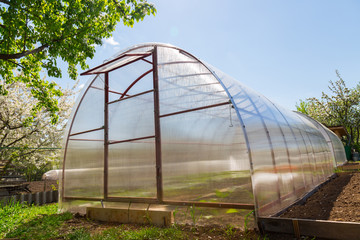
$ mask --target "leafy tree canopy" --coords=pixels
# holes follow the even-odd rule
[[[304,101],[300,99],[300,104],[296,106],[298,111],[308,115],[311,117],[328,126],[344,126],[347,130],[349,134],[349,138],[345,139],[346,143],[356,147],[356,148],[360,147],[360,84],[353,88],[348,88],[345,82],[337,70],[336,73],[338,80],[334,81],[331,81],[329,86],[330,94],[322,92],[322,96],[320,99],[314,98],[309,98]]]
[[[51,120],[54,124],[58,119],[57,113],[59,109],[56,97],[62,94],[55,83],[50,83],[40,78],[40,70],[45,69],[48,76],[60,78],[63,74],[57,64],[59,58],[68,63],[68,74],[73,79],[77,79],[77,64],[83,69],[87,68],[86,59],[94,57],[95,45],[102,45],[101,39],[110,37],[118,22],[122,21],[124,25],[132,27],[136,21],[142,20],[146,15],[155,14],[156,10],[153,5],[143,0],[0,0],[0,74],[2,79],[0,83],[0,96],[8,93],[7,86],[14,82],[24,82],[38,101],[32,108],[32,116],[35,117],[37,112],[44,108],[51,113]]]

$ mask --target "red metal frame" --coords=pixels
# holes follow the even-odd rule
[[[104,191],[104,199],[106,200],[108,196],[108,139],[109,133],[108,135],[109,125],[109,119],[108,114],[109,114],[108,110],[109,94],[109,76],[108,72],[106,73],[105,74],[105,78],[104,105]]]
[[[109,141],[108,145],[109,144],[115,144],[119,143],[130,142],[140,140],[146,139],[155,138],[155,135],[151,136],[149,136],[137,138],[130,139],[117,141]]]
[[[153,52],[152,58],[153,66],[153,76],[154,98],[154,118],[155,136],[156,158],[156,171],[157,193],[157,197],[158,201],[162,201],[163,199],[163,191],[162,170],[162,166],[161,139],[160,116],[159,97],[158,74],[158,67],[157,50],[157,46],[155,46]]]
[[[68,135],[71,137],[77,135],[83,134],[95,131],[102,130],[105,128],[103,127],[99,128],[98,128],[90,130],[79,132]]]
[[[183,114],[184,113],[196,111],[205,109],[212,108],[225,105],[231,104],[231,102],[227,101],[228,102],[224,102],[216,104],[200,107],[186,110],[175,112],[167,114],[162,115],[158,116],[161,118],[175,115],[179,114]]]
[[[123,95],[123,93],[117,92],[109,89],[109,92],[112,93],[120,95]],[[90,88],[98,89],[99,90],[104,91],[104,89],[94,86],[90,86]],[[131,95],[127,95],[125,96],[129,96]]]
[[[144,58],[142,59],[140,59],[152,65],[153,63],[150,61]]]
[[[107,200],[109,202],[141,203],[152,204],[162,204],[180,206],[189,206],[204,207],[219,208],[223,208],[230,209],[228,208],[239,209],[243,209],[254,210],[255,208],[256,207],[252,204],[230,203],[216,202],[218,203],[208,202],[185,201],[168,201],[166,200],[160,201],[156,198],[150,198],[130,197],[108,197]],[[99,198],[76,197],[65,197],[64,200],[81,200],[96,201],[100,201],[104,199]]]
[[[81,76],[86,75],[91,75],[95,74],[108,73],[119,68],[127,65],[151,55],[151,52],[146,52],[148,53],[134,53],[132,54],[126,53],[116,58],[109,61],[98,66],[88,70],[80,74]],[[125,57],[130,57],[132,56],[138,56],[141,58],[137,58],[125,64],[118,66],[117,67],[104,72],[92,72],[95,70],[103,67],[119,60]]]
[[[121,101],[135,97],[147,94],[148,93],[150,93],[154,91],[153,89],[151,90],[150,90],[143,92],[133,95],[131,95],[131,96],[119,99],[109,102],[109,104],[115,103]]]
[[[151,69],[147,71],[140,76],[132,83],[131,83],[121,96],[120,99],[124,98],[124,97],[131,88],[140,80],[148,74],[154,70],[152,69]]]
[[[74,138],[76,139],[70,138],[69,139],[69,140],[74,141],[99,141],[103,142],[104,140],[90,139],[80,139]]]

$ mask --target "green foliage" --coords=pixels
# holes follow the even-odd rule
[[[254,210],[252,211],[247,214],[246,215],[244,221],[244,232],[247,233],[249,229],[248,226],[250,214],[251,216],[254,212]]]
[[[163,240],[170,239],[168,240],[186,239],[184,235],[181,231],[174,227],[169,228],[149,227],[142,227],[136,230],[127,230],[122,227],[118,227],[116,228],[112,228],[104,231],[91,237],[91,239],[98,240],[126,239],[127,240],[144,240],[142,239],[151,240]],[[87,239],[85,238],[78,238],[81,239]]]
[[[54,83],[50,83],[40,78],[40,72],[43,68],[49,76],[60,78],[63,74],[57,64],[57,58],[65,61],[68,65],[68,74],[72,79],[76,79],[78,74],[76,66],[80,65],[81,69],[87,69],[86,59],[94,56],[96,45],[102,45],[102,38],[110,38],[118,22],[122,22],[126,26],[132,27],[136,21],[143,20],[146,15],[155,14],[156,10],[153,5],[148,3],[144,0],[99,0],[95,1],[79,0],[3,0],[0,4],[0,75],[2,79],[0,86],[0,95],[7,95],[7,85],[18,81],[26,83],[32,94],[38,101],[32,108],[33,117],[40,109],[45,109],[51,113],[51,120],[54,124],[58,120],[56,114],[59,110],[57,104],[56,97],[61,96],[61,92]],[[23,73],[19,75],[15,72]]]
[[[228,214],[233,213],[237,213],[240,212],[236,209],[229,209],[225,212]]]
[[[236,239],[236,236],[237,230],[234,226],[230,225],[227,225],[225,229],[225,234],[227,239]]]
[[[65,221],[72,218],[72,214],[68,213],[61,214],[57,214],[58,208],[57,204],[46,205],[42,206],[29,206],[18,203],[11,202],[11,204],[4,206],[0,208],[0,238],[4,238],[33,239],[48,239],[55,236],[56,234],[60,234],[58,231],[59,226]]]
[[[308,109],[309,103],[305,101],[301,100],[300,101],[299,105],[296,105],[296,107],[297,111],[307,115],[309,114],[308,111]]]
[[[350,136],[342,140],[346,143],[356,147],[360,146],[359,137],[360,139],[360,84],[353,88],[348,88],[345,82],[337,70],[336,73],[338,80],[334,81],[331,81],[329,86],[330,94],[322,93],[321,99],[313,98],[309,98],[304,101],[300,99],[300,104],[296,106],[298,111],[306,114],[320,122],[328,126],[344,126],[347,130]]]
[[[73,232],[72,232],[65,236],[65,239],[68,240],[90,240],[91,238],[91,234],[87,231],[84,229],[77,229]]]

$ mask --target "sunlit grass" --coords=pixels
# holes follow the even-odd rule
[[[15,237],[21,239],[47,239],[54,236],[58,235],[58,229],[61,224],[65,221],[72,218],[72,214],[68,213],[58,214],[58,204],[52,204],[41,206],[33,206],[23,205],[17,202],[17,203],[12,202],[8,205],[4,206],[0,208],[0,239],[5,238],[3,237],[10,238]]]

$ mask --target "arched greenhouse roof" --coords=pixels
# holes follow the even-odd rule
[[[66,136],[61,187],[61,200],[64,206],[69,202],[76,205],[77,200],[151,203],[226,208],[255,209],[257,216],[267,216],[278,212],[296,201],[332,175],[335,166],[346,161],[341,141],[325,127],[307,116],[287,110],[275,104],[268,99],[245,86],[238,80],[232,78],[181,49],[170,45],[154,43],[133,46],[120,52],[102,64],[83,73],[92,77],[82,91],[69,122]]]

